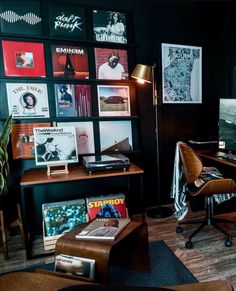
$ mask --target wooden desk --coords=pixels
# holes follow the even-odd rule
[[[21,179],[20,185],[21,187],[21,196],[22,218],[25,232],[26,252],[27,259],[31,258],[31,251],[30,234],[29,225],[28,210],[26,206],[26,201],[27,193],[32,192],[34,187],[41,185],[47,185],[55,183],[78,183],[83,180],[103,179],[107,179],[113,177],[126,176],[130,178],[135,175],[139,175],[140,179],[139,203],[141,211],[144,219],[143,198],[143,175],[144,171],[139,167],[131,163],[129,170],[113,170],[97,172],[91,174],[85,173],[83,166],[70,166],[68,174],[59,174],[47,176],[47,168],[33,169],[25,172]]]
[[[236,161],[228,160],[223,157],[225,157],[225,153],[221,151],[215,151],[217,152],[209,153],[203,153],[199,152],[199,156],[208,160],[211,160],[218,163],[232,167],[236,167]]]

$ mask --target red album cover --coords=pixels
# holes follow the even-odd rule
[[[3,40],[2,43],[3,54],[5,75],[8,76],[32,77],[46,77],[45,61],[44,48],[44,43],[25,42],[11,41]]]
[[[34,141],[33,128],[36,127],[50,127],[50,123],[22,123],[20,124],[13,124],[12,126],[11,137],[12,147],[13,159],[28,158],[32,158],[35,156],[34,151]]]
[[[59,77],[77,79],[88,79],[89,77],[88,53],[86,48],[76,46],[60,45],[51,45],[52,52],[52,56],[53,74],[54,77]]]
[[[117,194],[105,195],[93,197],[87,197],[86,200],[87,211],[89,216],[89,220],[96,218],[103,217],[110,218],[108,217],[117,218],[128,218],[126,204],[125,199],[125,195],[121,193]]]

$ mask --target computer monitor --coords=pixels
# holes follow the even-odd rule
[[[236,98],[221,98],[219,104],[219,148],[232,152],[236,152]]]

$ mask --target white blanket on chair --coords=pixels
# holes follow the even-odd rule
[[[188,189],[187,185],[182,168],[182,164],[180,159],[179,150],[179,145],[184,143],[182,142],[177,142],[176,144],[174,164],[172,184],[171,190],[170,197],[174,199],[175,212],[174,214],[178,220],[179,221],[183,220],[186,215],[188,211],[188,205],[186,201],[186,194],[188,193]],[[216,168],[208,168],[204,167],[203,169],[203,173],[207,173],[205,172],[211,173],[209,177],[203,181],[205,182],[210,179],[215,178],[219,178],[217,179],[223,178],[223,177]],[[235,196],[236,196],[236,193],[228,193],[224,194],[217,194],[213,195],[214,199],[217,203],[220,203],[230,199]]]

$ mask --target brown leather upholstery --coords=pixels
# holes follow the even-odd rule
[[[232,237],[226,230],[221,227],[218,223],[224,222],[234,223],[234,221],[230,221],[226,219],[214,217],[213,208],[213,195],[216,194],[232,193],[236,193],[236,184],[234,180],[229,178],[224,178],[220,179],[212,179],[206,182],[201,186],[199,188],[195,187],[195,191],[188,193],[192,196],[205,196],[206,202],[206,214],[205,218],[197,220],[179,222],[179,224],[176,229],[176,233],[181,233],[183,230],[180,225],[185,224],[194,224],[198,223],[199,227],[190,235],[188,240],[185,245],[188,248],[192,248],[193,245],[191,240],[201,229],[207,225],[212,225],[224,234],[227,238],[224,245],[230,247],[232,244]],[[203,165],[201,160],[191,147],[184,143],[179,143],[179,151],[181,159],[184,175],[186,179],[187,184],[189,184],[189,189],[191,188],[190,186],[196,179],[200,178],[200,175],[203,169]]]
[[[65,277],[57,276],[54,272],[54,275],[50,274],[51,273],[46,274],[25,272],[13,272],[7,274],[0,277],[0,282],[1,290],[14,291],[34,291],[39,290],[48,291],[65,290],[92,290],[96,291],[101,290],[114,290],[127,291],[142,291],[146,290],[153,291],[165,291],[169,290],[176,291],[214,291],[218,290],[223,291],[231,291],[233,290],[232,286],[228,283],[223,281],[217,281],[205,282],[173,286],[153,287],[137,287],[117,286],[106,284],[107,285],[99,284],[87,283],[83,281],[71,279],[70,277]],[[71,289],[71,286],[75,288]]]

